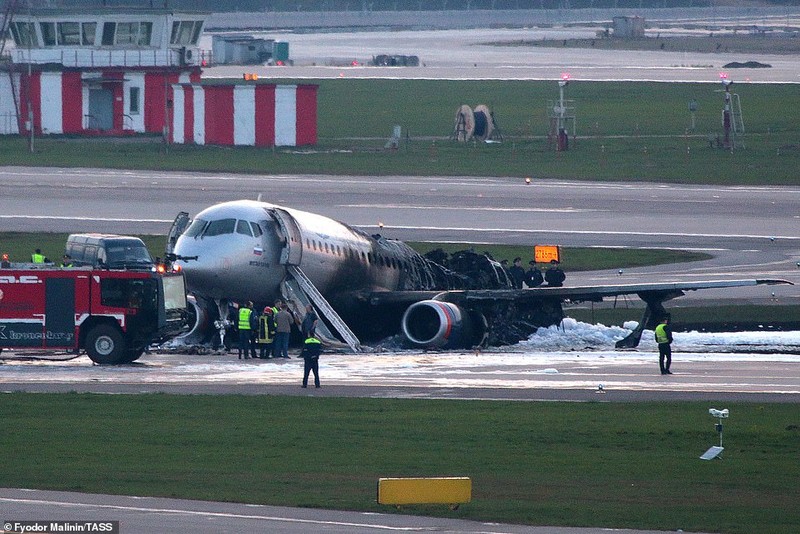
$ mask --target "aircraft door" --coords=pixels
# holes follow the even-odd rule
[[[285,210],[278,208],[273,208],[265,210],[277,222],[284,240],[284,245],[281,254],[280,263],[286,265],[300,265],[302,254],[302,237],[301,232],[294,218]]]
[[[172,224],[167,237],[167,241],[165,251],[167,255],[174,253],[174,248],[177,241],[191,222],[187,212],[180,212],[176,217]]]

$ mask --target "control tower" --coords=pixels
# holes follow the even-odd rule
[[[199,82],[204,62],[198,44],[208,13],[160,9],[114,8],[82,9],[55,8],[30,10],[6,10],[4,26],[8,27],[14,43],[3,43],[8,57],[0,65],[0,134],[54,134],[121,135],[141,133],[168,133],[167,127],[171,124],[172,84]]]

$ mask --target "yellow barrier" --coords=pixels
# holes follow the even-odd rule
[[[378,483],[378,493],[377,500],[379,504],[397,505],[408,504],[447,504],[451,505],[470,502],[471,498],[471,479],[467,477],[438,477],[434,478],[379,478]]]

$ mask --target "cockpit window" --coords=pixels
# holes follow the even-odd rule
[[[208,237],[229,234],[233,233],[236,226],[236,219],[222,219],[215,221],[211,221],[203,234],[203,237]]]
[[[254,237],[258,237],[261,236],[263,232],[259,224],[251,221],[250,224],[252,228]]]
[[[252,237],[252,233],[248,222],[243,220],[238,220],[236,227],[236,233],[246,235]]]
[[[203,229],[207,223],[207,221],[199,219],[195,219],[187,229],[184,233],[185,236],[190,237],[196,237],[201,234]]]

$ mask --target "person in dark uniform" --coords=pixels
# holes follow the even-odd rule
[[[318,317],[314,309],[313,305],[309,304],[306,307],[306,313],[302,321],[301,326],[301,331],[305,339],[309,338],[314,336],[318,322]]]
[[[671,364],[671,344],[673,340],[671,329],[669,325],[670,320],[670,316],[666,315],[655,328],[655,339],[658,345],[659,355],[659,362],[660,370],[662,375],[668,374],[672,374],[670,370]]]
[[[313,370],[314,376],[315,388],[320,388],[319,371],[319,358],[322,346],[320,340],[313,336],[311,336],[305,340],[301,355],[304,360],[304,374],[301,388],[307,388],[309,375]]]
[[[529,268],[525,275],[525,281],[526,285],[530,288],[534,287],[538,287],[544,283],[544,279],[542,273],[536,265],[536,261],[532,260],[529,263]]]
[[[564,272],[559,266],[559,262],[556,260],[551,260],[551,265],[545,273],[544,275],[544,279],[548,286],[553,287],[562,287],[566,277]]]
[[[513,259],[513,264],[508,270],[510,276],[515,289],[522,289],[523,283],[525,279],[525,273],[524,269],[521,264],[521,258],[517,257]]]

